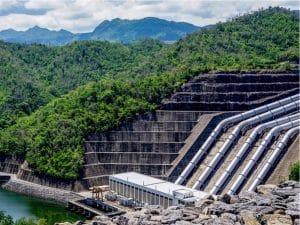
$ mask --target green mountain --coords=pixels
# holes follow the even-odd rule
[[[51,31],[45,28],[41,28],[37,26],[36,26],[24,31],[17,31],[12,29],[4,30],[0,32],[0,40],[13,43],[20,43],[31,44],[33,43],[49,45],[63,45],[67,43],[68,43],[74,39],[74,34],[68,31],[64,30],[55,31]]]
[[[189,23],[169,21],[151,17],[138,20],[130,20],[114,19],[110,21],[105,21],[96,27],[94,31],[89,33],[75,34],[65,30],[51,31],[45,28],[41,28],[37,26],[31,28],[25,31],[16,31],[12,29],[4,30],[0,32],[0,39],[7,42],[31,44],[62,45],[79,40],[104,40],[122,42],[128,42],[148,38],[157,39],[161,41],[172,42],[176,41],[186,36],[186,34],[199,30],[200,28]]]
[[[232,19],[225,23],[219,23],[209,28],[190,34],[185,38],[171,45],[164,45],[157,41],[147,40],[126,45],[114,43],[94,41],[78,42],[61,47],[50,47],[38,45],[29,45],[11,44],[0,42],[0,116],[1,120],[0,141],[0,155],[25,155],[29,164],[36,172],[63,179],[76,179],[82,166],[84,153],[83,144],[84,139],[90,133],[109,130],[136,115],[155,109],[163,98],[170,96],[175,89],[199,72],[217,69],[227,70],[236,69],[251,69],[272,68],[289,69],[289,62],[299,61],[299,32],[298,28],[299,20],[298,15],[283,8],[270,8]]]
[[[148,17],[143,19],[137,20],[128,20],[116,19],[109,21],[105,21],[95,28],[95,29],[92,33],[80,35],[79,39],[96,39],[114,41],[125,42],[129,42],[133,40],[137,40],[141,39],[150,38],[157,39],[161,41],[173,42],[181,38],[186,36],[186,34],[193,32],[200,29],[200,28],[191,24],[182,22],[178,22],[168,21],[152,17]]]

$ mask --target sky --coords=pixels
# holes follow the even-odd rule
[[[0,30],[12,28],[16,30],[25,30],[36,25],[42,27],[52,30],[57,30],[64,29],[76,33],[90,32],[99,24],[105,20],[110,20],[115,18],[128,19],[140,19],[146,17],[156,17],[169,20],[188,22],[200,26],[222,22],[236,16],[262,8],[266,8],[270,6],[280,6],[292,9],[299,9],[299,1],[269,0],[257,1],[238,0],[234,1],[230,0],[209,0],[120,0],[0,0]]]

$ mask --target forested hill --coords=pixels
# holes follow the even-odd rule
[[[92,32],[75,34],[65,30],[53,31],[36,26],[24,31],[18,31],[11,29],[0,31],[0,40],[15,43],[37,44],[56,45],[58,46],[80,40],[105,40],[126,43],[147,38],[151,38],[167,42],[174,42],[186,36],[186,34],[193,32],[200,29],[200,27],[188,23],[169,21],[153,17],[142,18],[144,19],[130,20],[125,20],[117,18],[110,21],[106,20],[99,24]]]
[[[0,43],[1,54],[0,69],[1,78],[0,107],[1,128],[0,135],[0,154],[16,154],[25,155],[30,166],[36,171],[50,176],[68,179],[77,179],[83,160],[83,140],[91,132],[108,130],[137,114],[143,113],[156,108],[162,99],[170,95],[176,88],[199,72],[214,69],[247,69],[270,68],[289,69],[289,62],[298,61],[299,44],[298,15],[282,8],[270,8],[239,17],[225,23],[220,23],[208,29],[194,33],[174,44],[165,46],[155,41],[148,40],[125,46],[120,44],[113,44],[106,42],[82,42],[60,47],[47,47],[39,45],[28,46]]]

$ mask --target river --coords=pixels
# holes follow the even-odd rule
[[[43,218],[47,220],[47,225],[52,225],[56,222],[66,222],[64,221],[74,222],[78,220],[84,220],[84,218],[78,215],[67,210],[63,205],[52,202],[47,201],[36,198],[34,198],[11,192],[5,190],[0,187],[0,211],[5,211],[5,213],[11,215],[15,220],[19,219],[23,217],[29,217],[37,219]]]

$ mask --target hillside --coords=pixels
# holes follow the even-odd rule
[[[106,42],[81,42],[75,43],[62,47],[50,47],[39,45],[31,45],[9,44],[0,41],[0,55],[1,59],[0,66],[1,79],[0,86],[0,128],[6,127],[14,123],[15,119],[22,116],[29,115],[39,107],[46,104],[51,100],[74,89],[79,86],[94,81],[98,81],[104,76],[110,76],[127,69],[131,68],[150,57],[156,52],[161,49],[162,44],[157,41],[149,40],[145,40],[126,46],[117,43],[113,44]]]
[[[124,46],[120,44],[111,44],[104,42],[82,42],[57,48],[41,46],[26,46],[1,43],[1,52],[5,57],[6,63],[1,65],[1,73],[6,75],[0,78],[6,81],[0,102],[3,106],[1,116],[3,128],[0,133],[0,153],[10,155],[25,155],[30,165],[35,171],[59,178],[70,179],[77,178],[83,162],[83,151],[82,142],[86,136],[92,132],[109,130],[135,115],[143,113],[157,108],[162,99],[168,96],[178,87],[192,77],[200,72],[214,69],[249,69],[272,68],[288,69],[289,65],[285,62],[298,60],[298,28],[299,18],[293,13],[281,8],[269,8],[269,9],[249,14],[192,34],[170,46],[162,46],[156,42],[150,42],[146,49],[143,45],[134,45]],[[36,84],[47,90],[56,87],[56,82],[51,83],[51,79],[45,79],[45,75],[51,76],[56,73],[54,81],[58,81],[61,91],[50,97],[26,114],[30,115],[22,117],[25,113],[21,108],[11,120],[9,112],[16,107],[15,101],[7,101],[13,96],[20,100],[22,94],[13,95],[20,89],[16,86],[18,79],[28,74],[24,79],[28,82],[23,88],[35,97],[34,91],[30,88]],[[107,48],[114,53],[109,58],[104,57],[107,53]],[[99,61],[105,64],[103,71],[97,67]],[[91,80],[91,82],[67,93],[70,90]],[[103,46],[102,54],[97,54],[99,46]],[[58,62],[67,63],[67,66],[56,66]],[[21,105],[32,97],[19,101]],[[37,52],[42,60],[36,60]],[[49,92],[37,96],[44,96],[53,92]],[[10,120],[17,121],[13,123],[5,123]],[[74,78],[76,84],[70,85]],[[148,54],[148,48],[153,51]],[[82,82],[79,77],[84,77]],[[115,58],[119,60],[117,64]]]
[[[36,26],[24,31],[18,31],[11,29],[0,31],[0,40],[13,43],[37,44],[54,45],[63,45],[79,40],[104,40],[118,42],[129,42],[147,38],[151,38],[166,42],[174,42],[184,37],[189,33],[193,32],[201,28],[188,23],[169,21],[153,17],[149,17],[144,19],[134,20],[130,20],[114,19],[110,21],[106,20],[99,24],[92,32],[86,33],[79,33],[75,34],[65,30],[54,31]]]

